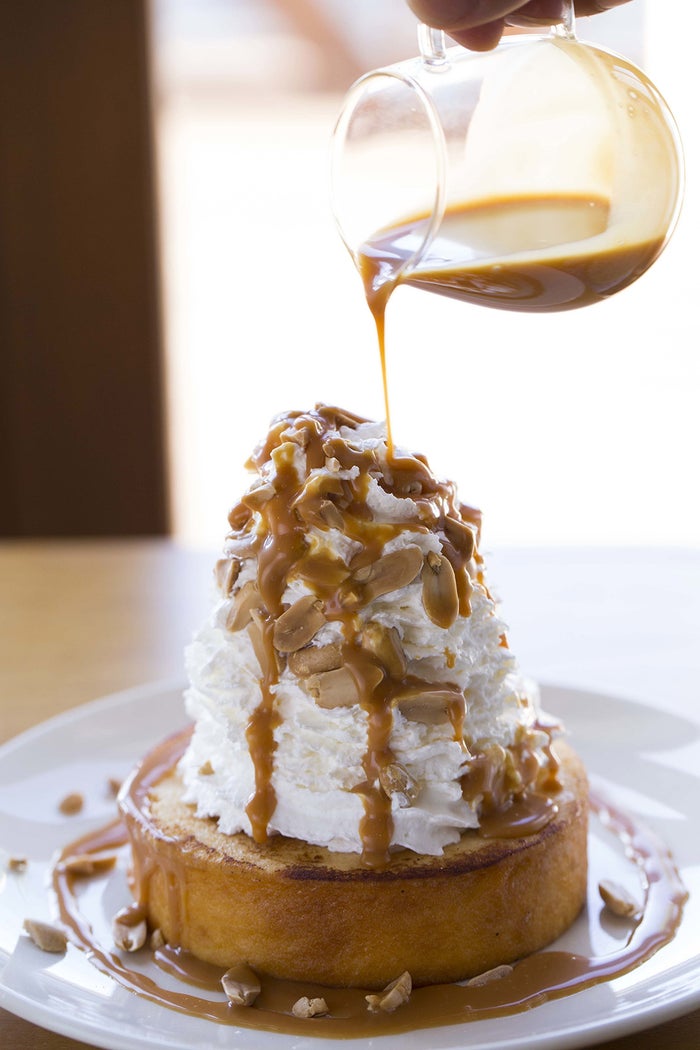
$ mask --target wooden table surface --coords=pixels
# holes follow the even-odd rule
[[[47,718],[103,695],[146,682],[176,678],[182,674],[182,648],[207,611],[214,553],[188,551],[161,540],[83,541],[7,541],[0,544],[0,743]],[[676,691],[676,703],[688,705],[688,714],[696,701],[700,627],[700,552],[671,552],[670,556],[635,552],[618,557],[604,552],[562,553],[508,552],[497,556],[499,591],[506,597],[506,617],[523,642],[514,646],[524,666],[533,673],[556,671],[562,685],[615,688],[615,670],[635,655],[628,650],[630,607],[639,605],[633,582],[649,575],[661,558],[666,576],[681,596],[686,646],[681,661],[685,684]],[[606,592],[604,623],[596,619],[609,647],[581,645],[578,651],[591,654],[567,663],[565,633],[555,637],[562,607],[584,608],[596,570],[603,567]],[[609,1050],[697,1050],[700,1045],[700,1009],[668,1023],[600,1045]],[[69,1050],[86,1044],[49,1032],[0,1009],[0,1046],[9,1050]],[[638,688],[655,691],[655,673],[664,674],[662,651],[656,668],[647,638],[644,678]],[[529,633],[535,580],[538,606],[548,625],[547,639]],[[558,653],[550,667],[545,654],[549,646]]]

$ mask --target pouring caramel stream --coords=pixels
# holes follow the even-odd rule
[[[378,232],[358,249],[355,258],[377,331],[390,455],[393,455],[386,357],[386,309],[391,296],[399,284],[414,287],[474,304],[521,312],[549,312],[567,310],[600,302],[635,281],[661,253],[667,237],[665,228],[655,236],[640,236],[638,241],[620,243],[608,233],[609,203],[603,198],[565,195],[486,200],[448,207],[436,236],[418,262],[410,262],[420,245],[427,215],[418,215]]]

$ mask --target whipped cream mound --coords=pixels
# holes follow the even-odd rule
[[[397,846],[435,856],[494,810],[502,810],[526,792],[552,783],[557,769],[534,687],[520,674],[485,580],[479,544],[480,515],[458,501],[454,485],[435,478],[423,457],[388,447],[383,426],[320,404],[313,411],[279,416],[249,462],[257,477],[229,516],[231,531],[215,573],[219,594],[211,615],[187,651],[186,709],[196,726],[180,767],[187,800],[201,817],[215,817],[223,834],[247,833],[260,843],[275,832],[335,851],[362,852],[369,863],[381,863]]]

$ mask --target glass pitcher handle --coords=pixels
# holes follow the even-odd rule
[[[423,63],[433,69],[447,65],[447,56],[444,31],[429,26],[421,22],[418,26],[418,41],[420,53]]]

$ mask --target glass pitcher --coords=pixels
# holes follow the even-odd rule
[[[564,310],[602,300],[630,284],[652,264],[667,242],[678,217],[683,189],[683,161],[679,134],[667,104],[645,74],[626,59],[575,38],[572,0],[563,0],[561,24],[507,37],[491,52],[475,53],[458,46],[446,48],[443,32],[419,26],[420,56],[367,74],[349,89],[332,142],[332,206],[339,230],[364,281],[369,304],[377,318],[398,282],[482,305],[520,311]]]

